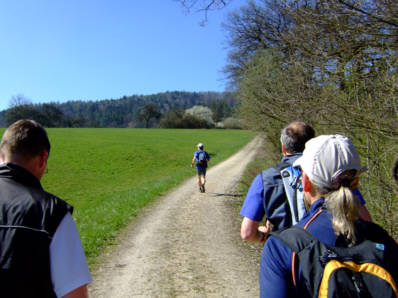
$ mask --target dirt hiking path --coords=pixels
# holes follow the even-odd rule
[[[260,139],[256,138],[245,147],[227,160],[209,169],[207,175],[206,193],[198,193],[196,177],[188,180],[141,214],[138,220],[128,228],[123,239],[118,247],[104,257],[105,262],[98,271],[93,274],[94,283],[90,286],[90,297],[118,298],[135,297],[259,297],[258,278],[259,249],[254,249],[241,241],[239,233],[240,227],[236,207],[234,189],[246,166],[260,146]]]

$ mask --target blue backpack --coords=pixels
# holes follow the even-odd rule
[[[281,170],[281,175],[288,204],[289,206],[291,217],[292,225],[294,225],[300,221],[306,211],[304,201],[304,193],[303,188],[301,182],[301,172],[297,167],[289,166]]]
[[[262,178],[264,190],[263,196],[264,194],[263,200],[266,217],[274,226],[274,230],[278,230],[289,227],[297,223],[303,216],[306,211],[304,203],[304,192],[301,183],[301,171],[287,163],[281,163],[272,168],[266,170],[262,172]]]
[[[197,164],[201,166],[207,166],[207,162],[206,155],[205,151],[200,151],[202,152],[199,152]]]

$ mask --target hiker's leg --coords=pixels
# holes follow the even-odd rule
[[[199,190],[200,192],[204,192],[204,188],[205,178],[206,168],[198,168],[198,182]]]
[[[204,177],[201,173],[201,175],[198,175],[198,181],[199,191],[203,193],[204,191],[205,193],[204,182]]]
[[[202,192],[205,192],[205,190],[206,176],[204,175],[201,177],[203,178],[202,181]]]
[[[202,177],[202,192],[205,192],[206,174],[206,168],[204,168],[201,174],[203,175],[201,175]]]
[[[205,179],[204,175],[200,175],[198,176],[199,178],[199,182],[200,180],[199,185],[200,186],[205,184]]]
[[[200,189],[202,184],[201,181],[201,176],[199,173],[197,177],[198,177],[198,185]]]
[[[198,185],[199,191],[200,192],[202,192],[202,184],[201,180],[202,170],[201,168],[197,168]]]

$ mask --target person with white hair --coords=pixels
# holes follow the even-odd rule
[[[194,154],[191,164],[191,168],[192,166],[193,168],[195,161],[196,163],[198,182],[199,192],[204,193],[205,191],[206,175],[206,171],[208,164],[210,160],[210,156],[204,149],[204,145],[200,142],[197,146],[197,150]]]

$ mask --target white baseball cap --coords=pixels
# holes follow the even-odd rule
[[[306,173],[310,180],[321,187],[332,188],[333,182],[340,174],[348,170],[357,170],[361,169],[359,154],[355,147],[347,137],[340,135],[322,135],[308,141],[305,145],[303,155],[294,162],[294,166],[300,166],[302,170]]]
[[[196,146],[199,147],[203,147],[203,145],[204,144],[200,143]]]

